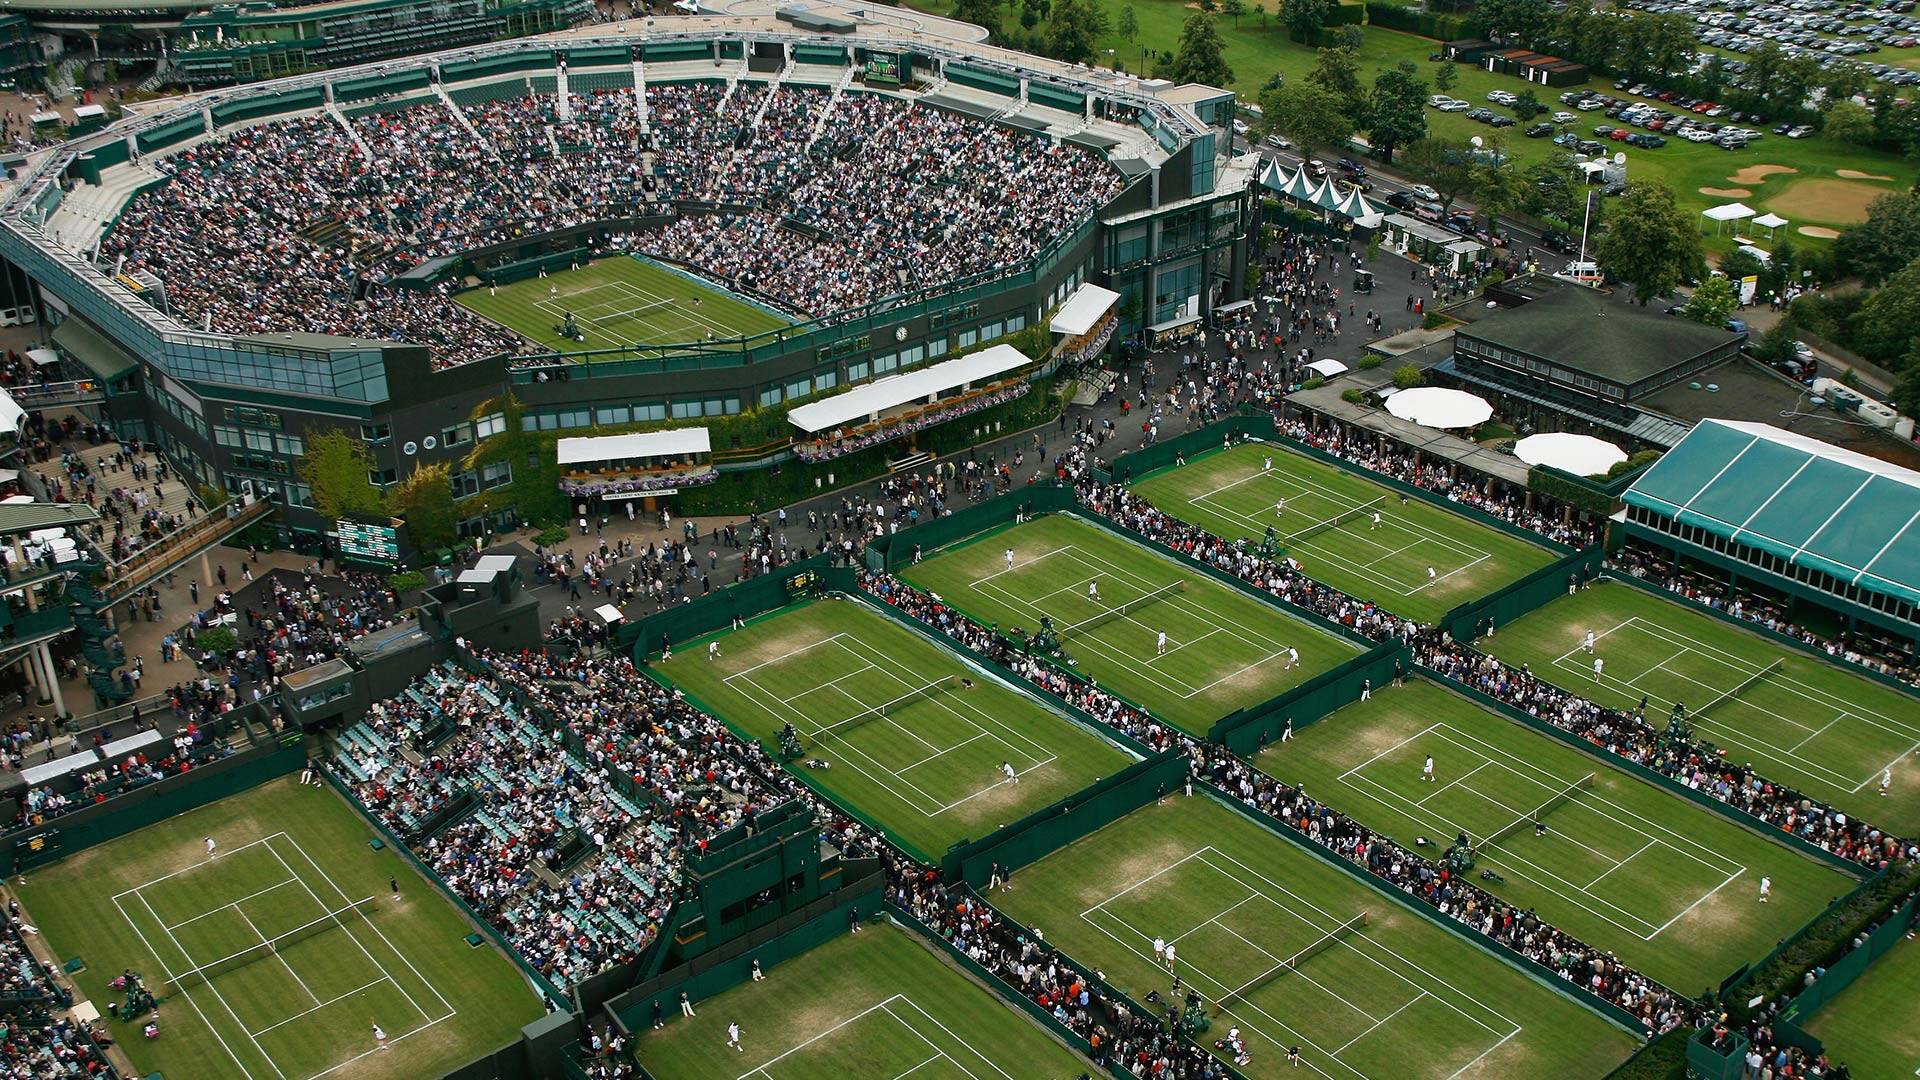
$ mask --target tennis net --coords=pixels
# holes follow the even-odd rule
[[[1375,499],[1310,525],[1283,538],[1284,543],[1293,544],[1342,525],[1358,517],[1369,514],[1381,500]]]
[[[1143,608],[1159,602],[1183,590],[1184,581],[1176,581],[1144,595],[1097,614],[1079,622],[1059,629],[1056,634],[1062,639],[1088,632],[1106,623],[1131,614]]]
[[[1596,775],[1590,772],[1558,792],[1527,814],[1521,815],[1481,841],[1476,847],[1483,849],[1491,848],[1521,829],[1528,827],[1568,801],[1581,790],[1591,785]]]
[[[847,731],[884,716],[890,715],[912,704],[926,699],[943,690],[952,688],[958,677],[950,675],[933,680],[896,697],[866,709],[850,717],[820,728],[813,732],[812,736],[815,741],[825,738],[841,736]]]
[[[1736,698],[1770,674],[1784,663],[1784,657],[1778,657],[1774,661],[1753,674],[1731,689],[1722,693],[1694,712],[1694,716],[1703,716],[1722,705]]]
[[[335,927],[343,927],[346,919],[365,916],[375,902],[373,897],[367,897],[294,928],[203,965],[192,968],[185,972],[169,975],[168,982],[178,990],[205,984],[215,976],[275,954],[293,944]]]
[[[1279,975],[1298,969],[1299,965],[1368,924],[1367,912],[1362,912],[1326,933],[1291,956],[1276,963],[1271,967],[1243,983],[1223,993],[1215,1003],[1223,1009]]]

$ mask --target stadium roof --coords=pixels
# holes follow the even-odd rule
[[[1817,570],[1864,589],[1920,604],[1920,473],[1765,424],[1707,419],[1629,488],[1624,501]]]
[[[610,436],[566,438],[557,441],[557,463],[562,465],[646,458],[707,454],[711,449],[709,428],[700,426]]]
[[[98,520],[98,512],[84,504],[30,502],[0,504],[0,535],[11,535],[31,532],[48,528],[79,525]]]
[[[1517,307],[1496,312],[1460,330],[1458,334],[1629,385],[1662,373],[1687,361],[1739,339],[1734,332],[1663,314],[1660,309],[1620,302],[1592,289],[1570,288],[1554,291]]]
[[[791,409],[788,419],[803,432],[814,434],[903,405],[923,401],[937,394],[1001,375],[1033,362],[1012,345],[999,344],[966,356],[907,373],[884,378],[852,388],[844,393]]]
[[[1065,302],[1051,321],[1049,329],[1054,332],[1075,336],[1088,333],[1121,297],[1118,293],[1090,283],[1083,283]]]

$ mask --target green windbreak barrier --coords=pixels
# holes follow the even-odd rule
[[[1296,731],[1359,699],[1363,687],[1381,688],[1413,671],[1413,655],[1404,644],[1390,640],[1263,703],[1231,713],[1216,723],[1207,736],[1210,742],[1224,745],[1243,757],[1251,756],[1278,739],[1290,722]]]
[[[1161,441],[1115,458],[1109,467],[1110,478],[1124,484],[1144,479],[1148,474],[1184,458],[1190,459],[1205,451],[1222,447],[1230,436],[1247,436],[1270,440],[1276,436],[1275,422],[1270,413],[1255,414],[1236,414],[1190,432]]]
[[[431,81],[431,73],[424,68],[365,78],[343,80],[334,84],[334,101],[339,102],[353,101],[376,96],[427,87]]]
[[[1072,489],[1052,485],[1017,489],[945,516],[926,521],[889,536],[875,540],[872,546],[884,555],[883,569],[891,572],[912,564],[916,552],[927,555],[957,541],[975,536],[1012,522],[1018,517],[1028,517],[1067,509],[1077,505]]]
[[[1802,1031],[1799,1026],[1813,1019],[1824,1006],[1866,972],[1872,963],[1899,943],[1914,924],[1916,908],[1920,906],[1920,893],[1909,897],[1891,913],[1889,917],[1860,944],[1825,969],[1822,975],[1798,994],[1781,1013],[1775,1025],[1785,1022],[1806,1043],[1798,1043],[1818,1054],[1822,1049],[1818,1040]]]
[[[996,861],[1011,872],[1087,835],[1162,796],[1178,791],[1188,779],[1190,765],[1186,753],[1180,749],[1137,762],[1085,789],[999,829],[987,838],[961,842],[950,849],[941,866],[947,880],[961,880],[976,886],[986,883]]]
[[[792,595],[795,578],[813,574],[824,587],[838,591],[852,591],[856,583],[852,570],[832,567],[826,556],[815,556],[725,588],[691,602],[673,606],[660,613],[626,623],[621,628],[617,640],[620,648],[632,647],[634,663],[644,665],[648,656],[662,652],[664,644],[679,648],[705,634],[732,626],[733,618],[750,619],[788,604]]]
[[[1491,594],[1459,605],[1442,618],[1440,625],[1457,641],[1471,644],[1490,629],[1496,630],[1575,588],[1586,586],[1601,575],[1605,557],[1605,546],[1597,545],[1569,555]]]
[[[216,127],[319,107],[325,101],[322,88],[315,87],[283,94],[264,95],[216,105],[210,111]]]
[[[944,70],[951,81],[1004,96],[1018,96],[1020,87],[1018,79],[1012,76],[949,62]]]

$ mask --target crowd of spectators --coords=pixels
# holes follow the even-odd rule
[[[35,932],[21,918],[18,903],[10,901],[0,932],[0,1075],[15,1080],[41,1080],[45,1078],[93,1078],[117,1080],[122,1074],[109,1062],[91,1027],[54,1013],[72,1004],[72,994],[51,976],[46,966],[28,949],[23,933]]]
[[[236,751],[215,726],[204,727],[197,721],[189,721],[160,747],[138,751],[116,760],[101,760],[99,766],[62,777],[59,785],[45,784],[28,789],[13,828],[33,828],[59,816],[93,805],[225,757]]]
[[[325,576],[311,564],[301,573],[277,569],[258,579],[258,596],[243,603],[241,594],[222,588],[213,595],[211,607],[197,613],[176,635],[182,647],[195,647],[201,634],[213,626],[232,626],[239,644],[226,658],[208,657],[203,664],[226,672],[230,682],[269,686],[290,673],[312,667],[341,655],[352,642],[374,631],[398,625],[404,617],[399,598],[378,573],[348,570]],[[199,590],[196,582],[190,586],[190,595],[198,597]]]
[[[135,197],[101,245],[101,257],[165,279],[172,307],[196,327],[237,334],[298,331],[426,345],[442,366],[524,351],[529,344],[456,304],[442,287],[423,290],[393,279],[424,262],[501,239],[523,238],[592,222],[615,208],[659,200],[705,204],[666,227],[625,238],[632,250],[669,256],[807,315],[826,316],[898,293],[1007,269],[1064,235],[1120,189],[1119,175],[1098,156],[1077,147],[1050,145],[1035,135],[889,96],[853,91],[835,100],[819,87],[708,82],[648,85],[645,120],[631,89],[569,94],[564,111],[552,92],[451,107],[438,100],[399,102],[340,122],[326,112],[242,128],[153,162],[170,180]]]
[[[1920,685],[1920,667],[1911,656],[1894,659],[1882,654],[1866,651],[1849,640],[1825,636],[1792,621],[1783,608],[1772,599],[1755,594],[1735,592],[1724,579],[1690,571],[1663,556],[1628,543],[1610,555],[1609,564],[1619,571],[1720,612],[1795,639],[1816,650],[1911,684]]]
[[[813,462],[830,460],[899,438],[1025,396],[1033,385],[1022,378],[985,392],[967,395],[955,401],[926,408],[906,418],[895,420],[884,419],[867,429],[844,435],[831,433],[795,444],[795,455],[804,461]]]

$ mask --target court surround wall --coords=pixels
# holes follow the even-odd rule
[[[1490,618],[1495,631],[1542,607],[1557,597],[1567,595],[1569,576],[1576,578],[1583,587],[1602,575],[1606,550],[1600,544],[1568,555],[1488,595],[1462,603],[1443,616],[1439,624],[1457,642],[1470,645],[1481,636],[1481,630]]]
[[[1402,642],[1385,641],[1364,654],[1320,674],[1263,703],[1233,712],[1216,723],[1207,735],[1207,741],[1224,746],[1239,756],[1250,758],[1282,734],[1290,721],[1296,730],[1318,722],[1327,715],[1359,699],[1363,685],[1369,681],[1376,688],[1410,672],[1414,665],[1411,651]]]
[[[1032,863],[1117,820],[1156,799],[1178,792],[1190,776],[1191,762],[1185,750],[1171,750],[1139,762],[995,831],[987,837],[954,845],[942,863],[943,875],[950,881],[962,881],[975,886],[987,883],[994,862],[1011,871]]]

